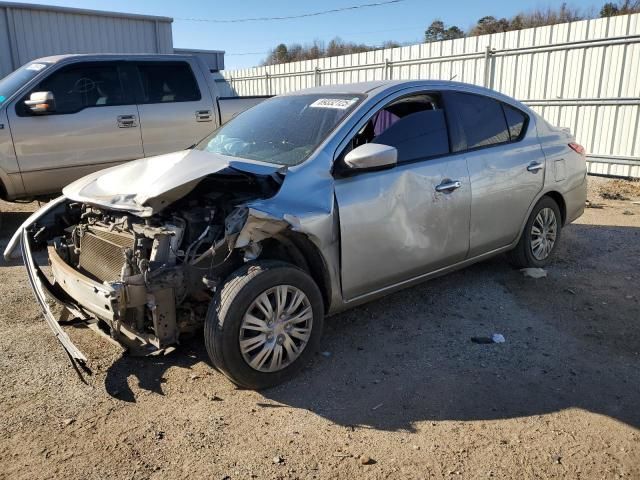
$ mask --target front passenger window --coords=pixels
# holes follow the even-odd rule
[[[403,98],[390,103],[373,115],[367,123],[354,138],[351,144],[352,148],[368,143],[382,144],[395,147],[398,151],[398,163],[406,162],[433,157],[449,153],[449,141],[444,113],[439,98],[435,95],[421,94]]]

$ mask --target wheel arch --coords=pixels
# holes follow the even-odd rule
[[[308,273],[316,283],[321,292],[325,309],[325,312],[329,310],[331,299],[331,283],[327,267],[323,258],[317,246],[307,237],[303,234],[288,230],[275,235],[267,239],[262,242],[263,249],[260,255],[259,259],[269,259],[285,261],[293,264]]]
[[[541,198],[544,198],[545,196],[549,197],[555,201],[558,206],[560,210],[561,216],[561,223],[564,227],[567,217],[567,212],[566,201],[561,193],[555,190],[552,190],[545,193]]]

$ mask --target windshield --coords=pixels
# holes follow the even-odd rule
[[[4,78],[0,79],[0,105],[10,98],[11,96],[44,69],[51,65],[50,63],[38,62],[32,62],[21,67]]]
[[[354,95],[332,94],[310,94],[278,97],[263,102],[248,110],[221,127],[195,148],[214,153],[277,164],[291,166],[302,163],[326,137],[355,107],[362,97]]]

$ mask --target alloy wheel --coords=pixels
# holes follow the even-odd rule
[[[532,225],[530,235],[531,250],[533,255],[537,260],[541,261],[546,259],[552,251],[557,237],[557,220],[553,208],[545,207],[538,212]]]
[[[255,370],[268,373],[280,371],[290,365],[301,355],[311,336],[313,317],[313,313],[310,301],[302,290],[290,285],[279,285],[263,292],[256,298],[245,313],[240,327],[239,340],[241,354],[248,365]]]

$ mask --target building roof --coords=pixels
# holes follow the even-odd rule
[[[31,10],[55,12],[82,15],[102,16],[120,18],[128,18],[142,20],[149,20],[172,23],[174,18],[168,17],[126,13],[118,12],[84,9],[55,6],[0,1],[0,7]]]

